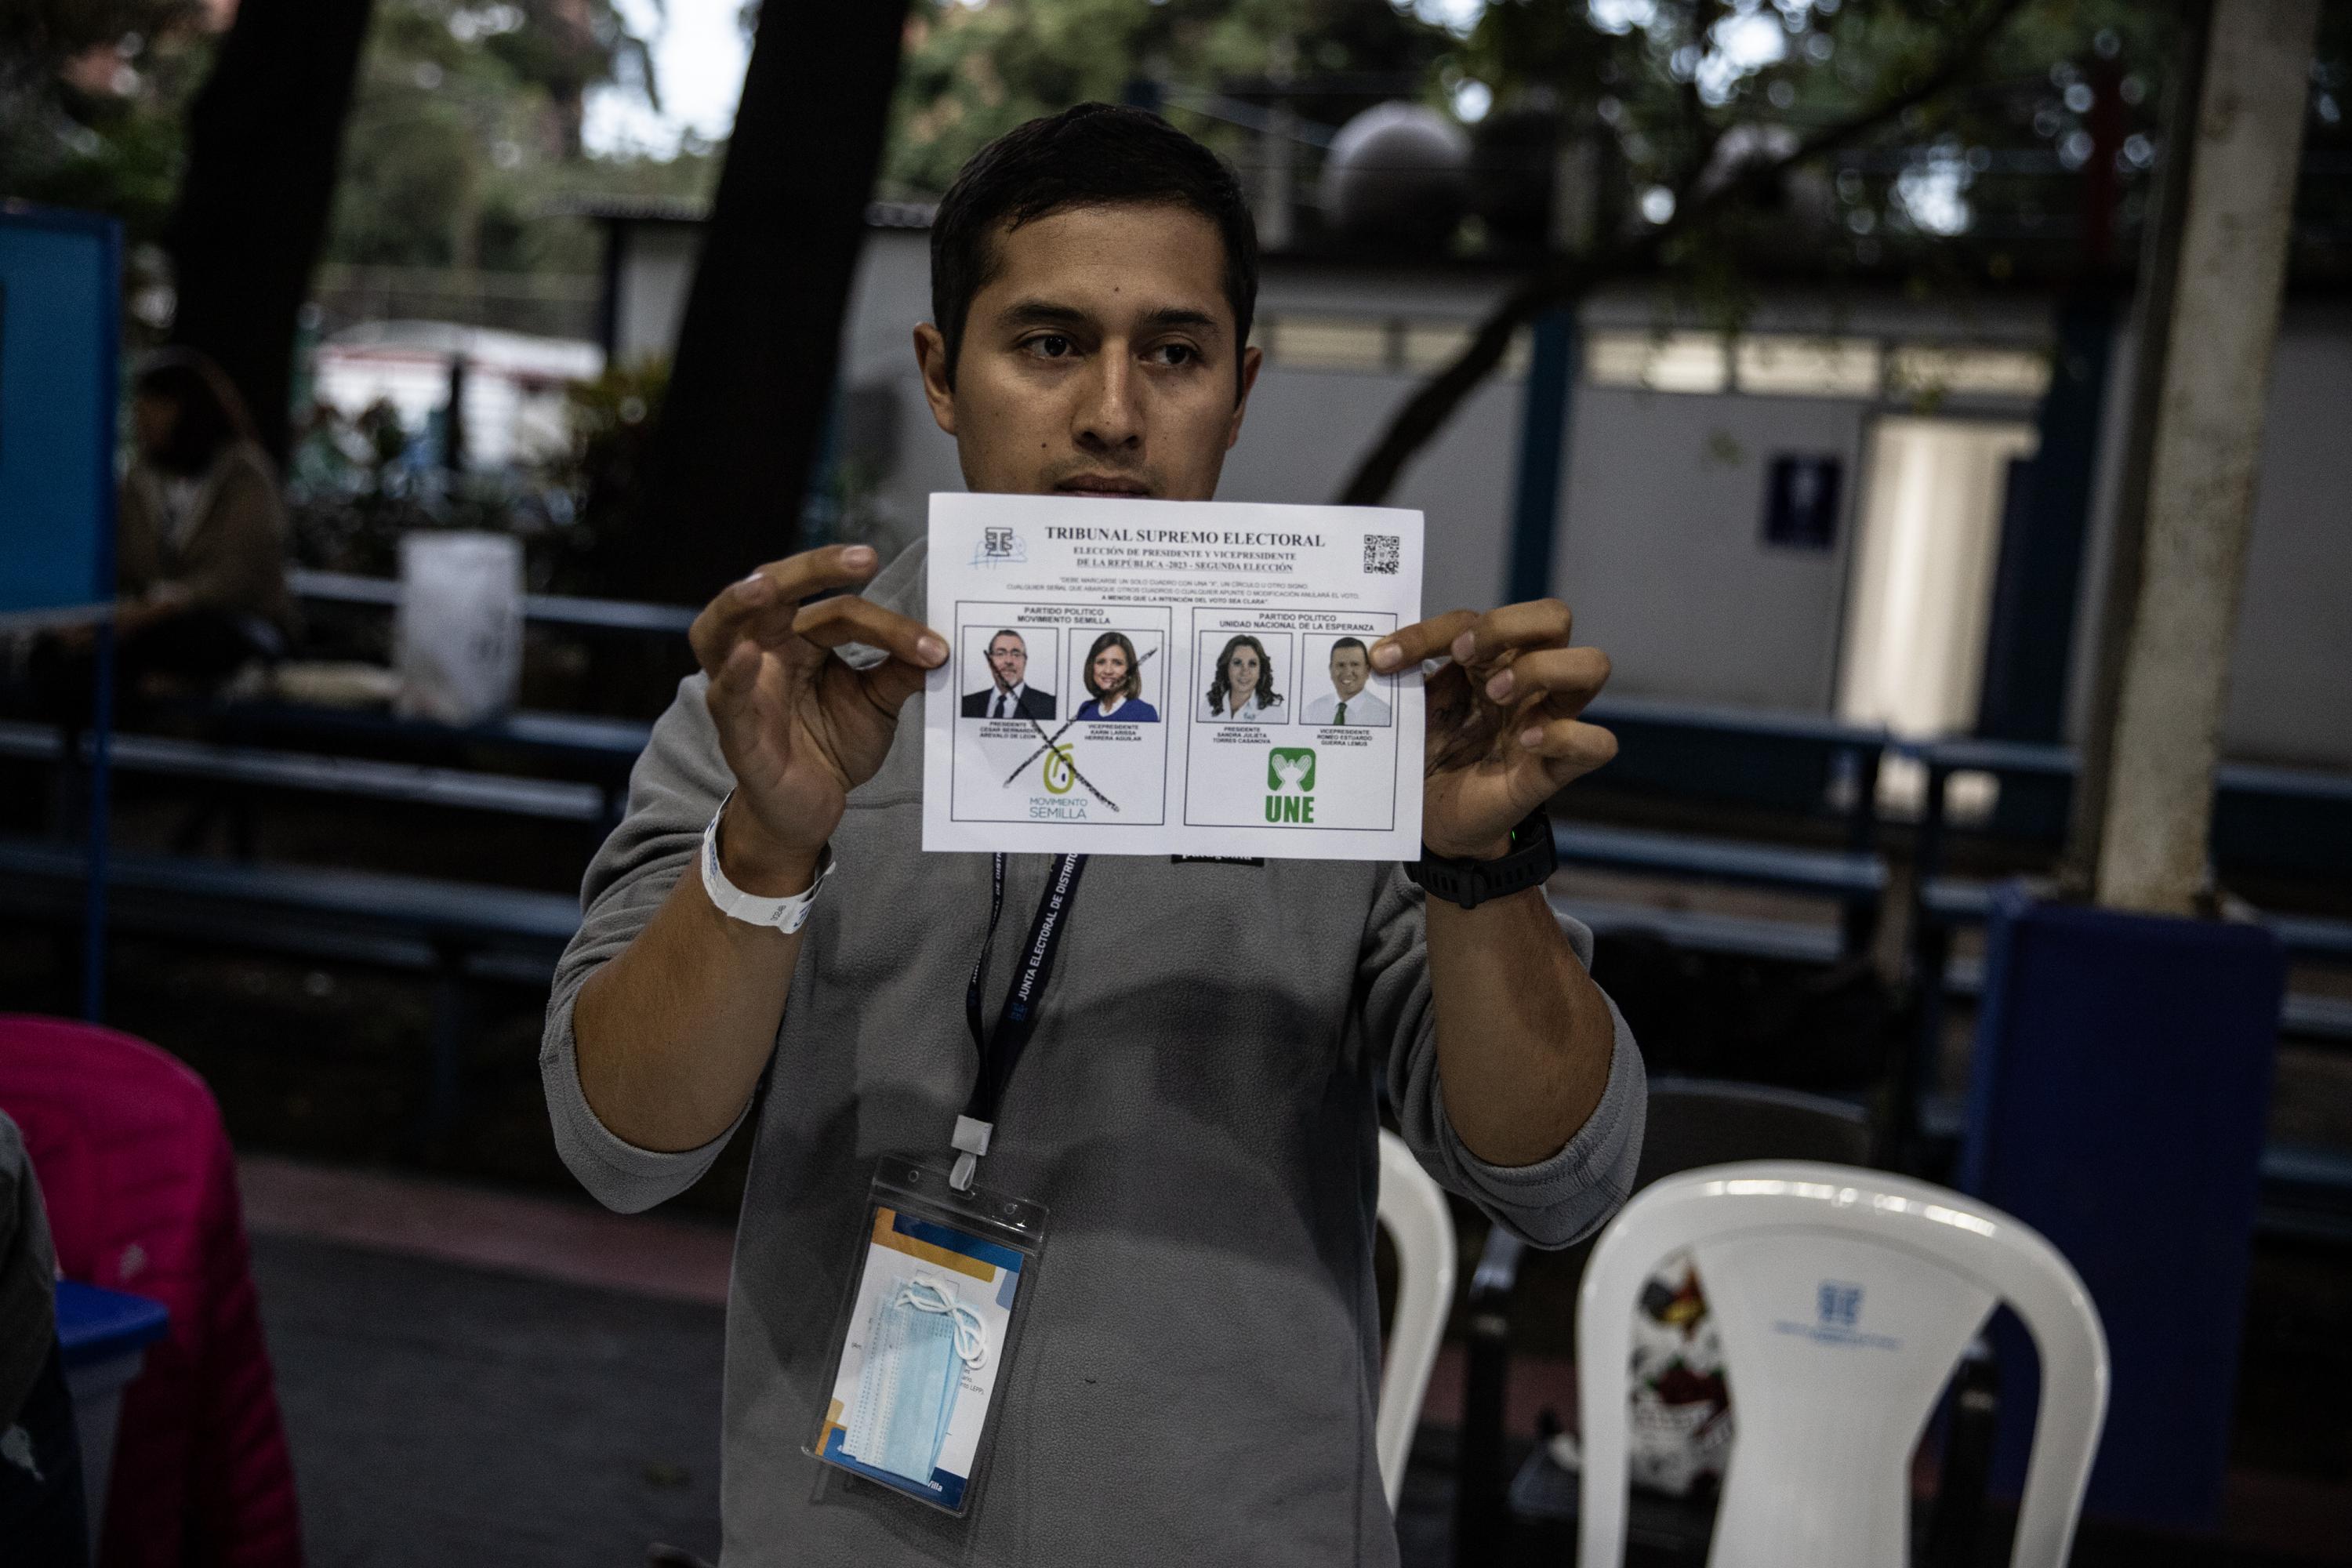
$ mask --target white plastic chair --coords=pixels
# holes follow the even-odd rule
[[[1384,1130],[1379,1135],[1381,1167],[1376,1215],[1391,1237],[1398,1263],[1398,1288],[1384,1358],[1375,1429],[1377,1458],[1385,1492],[1392,1512],[1399,1500],[1411,1447],[1453,1296],[1457,1264],[1455,1233],[1443,1193],[1398,1136]]]
[[[2110,1366],[2099,1316],[2078,1276],[2050,1243],[2012,1216],[1944,1188],[1856,1167],[1785,1161],[1710,1166],[1659,1181],[1628,1204],[1599,1242],[1580,1294],[1578,1340],[1583,1467],[1580,1524],[1581,1568],[1613,1568],[1622,1562],[1626,1527],[1628,1371],[1635,1300],[1654,1264],[1674,1249],[1690,1247],[1720,1334],[1737,1432],[1708,1558],[1710,1568],[1887,1568],[1908,1562],[1909,1466],[1915,1445],[1955,1363],[1998,1302],[2008,1302],[2032,1333],[2042,1369],[2035,1435],[2017,1526],[2011,1568],[2060,1568],[2066,1559],[2105,1414]]]

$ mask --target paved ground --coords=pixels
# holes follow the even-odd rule
[[[310,1560],[319,1568],[401,1568],[481,1563],[514,1568],[636,1568],[655,1541],[715,1557],[727,1226],[706,1219],[611,1215],[582,1201],[394,1173],[248,1155],[239,1165],[263,1307],[298,1471]],[[2352,1500],[2344,1489],[2294,1471],[2337,1462],[2289,1446],[2231,1472],[2228,1510],[2235,1551],[2087,1539],[2081,1568],[2295,1564],[2352,1561]],[[1449,1345],[1433,1376],[1397,1529],[1405,1568],[1449,1563],[1453,1430],[1460,1410],[1461,1361]],[[1524,1442],[1542,1407],[1573,1408],[1573,1372],[1558,1357],[1524,1353],[1514,1359],[1508,1424]],[[2315,1328],[2339,1318],[2329,1269],[2292,1277],[2293,1258],[2266,1258],[2257,1287],[2307,1301]],[[2241,1449],[2274,1446],[2297,1426],[2268,1411]],[[1573,1552],[1564,1531],[1532,1547],[1529,1561],[1565,1562]]]
[[[312,1568],[441,1568],[475,1563],[520,1568],[637,1568],[657,1539],[716,1558],[722,1309],[268,1235],[255,1237],[255,1266],[296,1467]]]

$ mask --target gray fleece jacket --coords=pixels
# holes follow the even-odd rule
[[[1036,1033],[1005,1095],[982,1184],[1047,1205],[1052,1222],[1018,1356],[998,1385],[994,1451],[971,1515],[956,1520],[820,1465],[805,1455],[828,1400],[824,1380],[877,1157],[891,1152],[942,1156],[977,1069],[962,995],[989,916],[990,858],[920,851],[922,725],[914,702],[877,776],[855,792],[832,841],[838,866],[809,922],[758,1110],[757,1141],[738,1230],[728,1324],[722,1495],[725,1568],[789,1564],[1394,1563],[1397,1549],[1373,1451],[1381,1331],[1372,1272],[1379,1091],[1383,1080],[1403,1137],[1439,1183],[1539,1246],[1562,1246],[1596,1229],[1626,1196],[1643,1127],[1644,1070],[1621,1017],[1605,1097],[1584,1130],[1541,1164],[1501,1169],[1469,1153],[1449,1122],[1438,1078],[1421,895],[1392,864],[1274,860],[1255,865],[1097,856],[1078,889]],[[657,1154],[623,1142],[596,1119],[579,1086],[571,1016],[582,983],[628,943],[697,858],[701,830],[730,784],[698,676],[685,682],[633,775],[629,812],[588,869],[583,927],[558,970],[541,1060],[558,1146],[579,1180],[612,1208],[641,1211],[692,1184],[734,1131],[696,1152]],[[1052,860],[1015,855],[989,967],[991,1023]],[[905,614],[925,614],[920,543],[877,578],[868,595]]]

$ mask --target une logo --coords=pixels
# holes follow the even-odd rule
[[[1857,1326],[1863,1287],[1857,1284],[1824,1279],[1819,1283],[1817,1297],[1819,1320],[1823,1326],[1851,1330]]]
[[[1268,753],[1266,821],[1276,824],[1310,824],[1314,821],[1315,752],[1312,748],[1275,748]]]
[[[1043,784],[1048,793],[1057,795],[1066,795],[1075,786],[1076,776],[1073,751],[1069,746],[1057,744],[1049,747],[1042,766]]]

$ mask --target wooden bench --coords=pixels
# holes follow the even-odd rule
[[[1601,937],[1650,935],[1681,949],[1793,963],[1826,965],[1837,963],[1843,954],[1843,941],[1836,927],[1813,925],[1790,921],[1555,895],[1549,900],[1556,913],[1571,916]]]
[[[184,764],[191,780],[250,772],[253,783],[388,799],[431,798],[433,802],[555,820],[577,819],[610,828],[625,811],[629,774],[650,737],[651,725],[635,721],[522,710],[477,725],[457,726],[374,710],[211,699],[173,703],[159,711],[205,738],[196,741],[126,731],[111,737],[114,765],[163,773]],[[500,771],[504,766],[541,770],[561,777],[537,778]],[[292,759],[279,764],[264,760],[273,755]]]
[[[698,612],[685,606],[565,595],[525,595],[523,605],[524,619],[578,629],[683,637]],[[402,598],[402,585],[398,580],[322,571],[295,570],[288,574],[289,587],[298,597],[315,602],[396,609]]]
[[[1982,879],[1952,877],[1944,872],[1951,778],[1958,773],[1990,773],[1999,786],[1989,817],[1971,832],[2051,858],[2063,846],[2076,764],[2068,748],[1960,739],[1913,746],[1927,773],[1925,805],[1918,833],[1913,901],[1913,967],[1922,1003],[1920,1079],[1941,1037],[1941,997],[1954,989],[1950,942],[1955,930],[1984,922],[1994,886]],[[2352,778],[2298,770],[2228,763],[2217,770],[2212,855],[2221,870],[2290,871],[2320,876],[2352,875]],[[2352,920],[2265,914],[2293,960],[2352,967]],[[2300,1037],[2336,1045],[2352,1040],[2343,1026],[2349,1009],[2323,997],[2289,997],[2282,1028]]]
[[[1609,697],[1590,706],[1585,716],[1617,735],[1619,755],[1578,790],[1705,805],[1723,805],[1834,822],[1845,845],[1837,850],[1697,834],[1618,827],[1579,820],[1555,820],[1555,842],[1563,863],[1632,873],[1774,889],[1829,900],[1840,908],[1840,928],[1824,961],[1864,952],[1875,931],[1889,877],[1876,845],[1875,794],[1886,733],[1816,715]],[[1772,959],[1824,953],[1816,928],[1802,923],[1586,901],[1596,930],[1652,930],[1680,944]]]
[[[2075,754],[2066,748],[1958,739],[1910,748],[1927,772],[1912,902],[1912,970],[1919,1004],[1919,1026],[1896,1095],[1919,1133],[1937,1137],[1938,1117],[1958,1114],[1928,1092],[1942,1039],[1947,998],[1981,994],[1982,964],[1952,955],[1954,935],[1987,921],[1996,884],[1944,872],[1951,778],[1963,772],[1989,773],[1999,784],[1989,815],[1968,831],[2016,850],[2054,858],[2064,841],[2076,769]],[[2297,770],[2227,763],[2217,770],[2212,840],[2214,862],[2222,870],[2282,872],[2328,877],[2352,872],[2352,779]],[[2272,1228],[2286,1224],[2285,1214],[2323,1187],[2347,1215],[2326,1222],[2352,1236],[2352,1159],[2306,1150],[2282,1197],[2266,1196]],[[2292,963],[2352,968],[2352,921],[2265,912]],[[2333,1049],[2352,1045],[2352,1000],[2291,991],[2281,1003],[2281,1038]],[[2272,1166],[2281,1154],[2265,1154],[2266,1195],[2273,1186]]]
[[[2266,1236],[2325,1241],[2337,1245],[2352,1240],[2352,1152],[2291,1142],[2268,1142],[2259,1159],[2261,1193],[2257,1228]],[[1966,1096],[1938,1093],[1922,1096],[1919,1131],[1937,1142],[1956,1145],[1966,1132]]]
[[[577,900],[567,895],[334,868],[253,864],[135,854],[116,854],[107,865],[109,923],[114,928],[187,942],[289,953],[320,960],[429,973],[434,986],[429,1089],[421,1131],[445,1131],[457,1119],[462,1089],[463,1048],[471,1033],[471,983],[487,981],[544,987],[580,921]],[[88,891],[88,861],[79,846],[0,838],[0,909],[14,918],[71,924],[79,921]]]
[[[605,790],[594,784],[505,775],[418,764],[242,747],[150,734],[122,733],[110,738],[110,764],[120,773],[159,776],[240,790],[270,789],[439,806],[592,825],[604,823],[613,813]],[[60,761],[64,747],[57,731],[43,725],[0,721],[0,758],[45,763]],[[79,760],[86,766],[91,751],[85,736]]]

